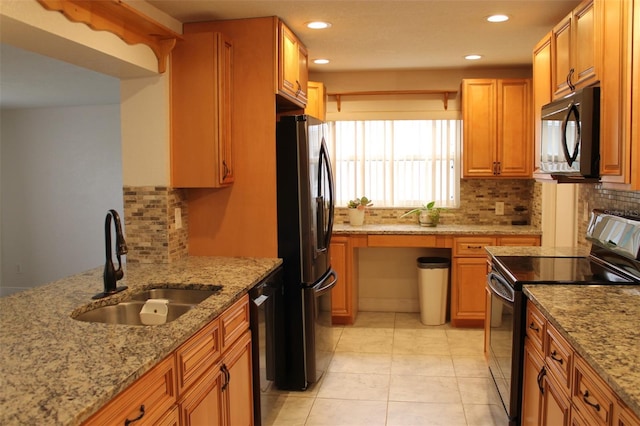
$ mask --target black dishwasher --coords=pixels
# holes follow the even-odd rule
[[[253,373],[254,426],[261,426],[264,415],[261,405],[261,396],[268,391],[274,380],[277,363],[283,361],[277,359],[277,348],[283,346],[283,291],[282,268],[280,267],[249,291],[250,302],[250,315],[252,339]]]

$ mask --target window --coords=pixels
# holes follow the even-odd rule
[[[414,207],[435,200],[438,207],[457,207],[459,201],[461,120],[376,120],[372,121],[338,121],[329,123],[329,149],[335,170],[336,196],[336,207],[346,206],[349,199],[365,196],[371,199],[376,207]]]

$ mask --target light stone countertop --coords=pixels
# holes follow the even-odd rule
[[[105,299],[94,301],[90,297],[103,290],[102,266],[43,286],[0,298],[0,425],[44,424],[49,425],[78,425],[178,347],[191,336],[242,296],[281,264],[281,259],[206,257],[192,257],[169,264],[129,264],[125,266],[125,277],[117,285],[128,285],[130,289]],[[157,326],[132,326],[82,322],[72,319],[70,314],[88,310],[89,304],[93,307],[113,303],[128,298],[130,294],[153,287],[169,286],[176,287],[204,288],[213,284],[223,285],[223,289],[174,321]]]
[[[543,257],[586,257],[590,254],[588,249],[579,247],[538,247],[502,246],[487,246],[485,249],[487,253],[493,256],[520,256]]]
[[[575,349],[613,390],[618,396],[636,415],[640,416],[640,286],[540,285],[525,285],[524,292]]]
[[[352,226],[348,224],[334,224],[333,233],[337,235],[344,234],[405,234],[428,235],[449,235],[462,236],[467,235],[471,236],[478,235],[541,235],[541,229],[529,225],[523,226],[497,225],[439,225],[435,227],[424,227],[417,224],[365,224],[361,226]]]

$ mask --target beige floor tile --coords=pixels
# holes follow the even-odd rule
[[[389,400],[394,401],[443,403],[450,404],[461,404],[461,399],[456,378],[452,377],[405,376],[403,375],[392,375],[389,393]]]
[[[462,405],[458,404],[443,404],[408,402],[396,402],[390,401],[387,416],[387,426],[467,426]]]
[[[433,355],[450,355],[450,350],[445,330],[423,329],[396,329],[394,333],[393,348],[393,354],[410,354]]]
[[[262,419],[263,426],[304,426],[306,422],[314,402],[314,398],[303,398],[286,394],[271,394],[269,395],[262,395],[261,401]]]
[[[385,426],[386,421],[387,401],[367,401],[317,398],[311,410],[306,426]]]
[[[484,356],[453,356],[452,358],[456,377],[490,377],[488,366]],[[455,348],[451,348],[452,352],[454,352]]]
[[[438,355],[423,355],[401,354],[394,354],[391,361],[391,374],[396,375],[409,375],[430,376],[451,377],[455,376],[454,366],[450,356]]]
[[[352,352],[375,353],[392,353],[393,337],[394,333],[392,328],[345,328],[343,331],[336,348],[336,352]]]
[[[451,355],[470,356],[483,356],[484,350],[484,335],[482,329],[449,329],[451,330],[446,330],[447,338],[451,351]]]
[[[355,321],[352,327],[380,328],[394,328],[395,324],[395,319],[396,313],[392,312],[366,312],[360,311],[357,316]]]
[[[465,404],[464,409],[468,426],[508,426],[508,419],[505,411],[502,405],[497,405],[493,404],[489,405],[473,405]]]
[[[390,374],[391,370],[391,354],[373,353],[335,352],[328,370],[331,372],[356,373]]]
[[[463,404],[493,404],[500,405],[501,401],[492,378],[470,378],[458,377],[458,384]]]
[[[434,326],[428,326],[421,323],[420,313],[396,313],[395,322],[395,328],[398,329],[451,329],[450,323],[446,323],[442,325]]]
[[[317,396],[321,398],[384,401],[388,400],[389,390],[389,375],[385,374],[369,374],[341,373],[327,372],[322,382]]]

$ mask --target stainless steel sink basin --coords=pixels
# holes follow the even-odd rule
[[[154,288],[132,295],[130,299],[114,305],[104,306],[76,315],[71,316],[77,320],[87,322],[96,322],[113,324],[134,325],[142,326],[149,325],[142,322],[140,317],[140,313],[147,300],[152,299],[166,299],[170,302],[167,304],[168,310],[165,323],[173,321],[209,297],[220,292],[222,286],[216,285],[206,290],[178,288]]]
[[[168,299],[170,303],[189,304],[197,304],[220,291],[221,286],[217,286],[211,290],[185,289],[181,288],[155,288],[136,294],[132,298],[132,300],[145,301],[149,299]]]
[[[140,312],[145,303],[144,301],[128,301],[113,305],[105,306],[94,309],[75,316],[76,320],[87,322],[96,322],[114,324],[135,325],[144,326],[140,319]],[[183,304],[169,303],[166,323],[173,321],[196,306],[195,304]]]

